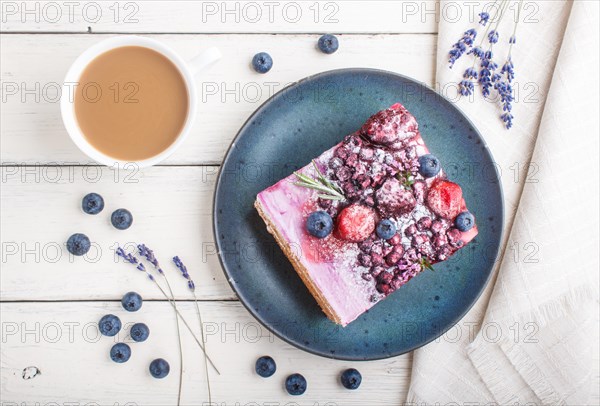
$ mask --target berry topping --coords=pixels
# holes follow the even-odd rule
[[[117,363],[123,363],[129,360],[131,354],[131,350],[128,344],[122,343],[118,343],[113,345],[110,351],[110,356],[113,361]]]
[[[384,264],[384,258],[382,254],[372,253],[371,254],[371,262],[373,266],[379,266]]]
[[[296,373],[287,377],[285,384],[286,389],[289,394],[295,396],[302,395],[306,391],[307,387],[307,382],[305,378],[300,374]]]
[[[427,154],[422,156],[418,158],[419,166],[419,172],[422,176],[426,178],[430,178],[435,176],[441,171],[441,166],[440,162],[437,157],[431,154]]]
[[[456,228],[451,228],[447,231],[446,235],[450,244],[455,246],[460,245],[460,240],[462,236],[461,232]]]
[[[147,325],[143,323],[136,323],[131,327],[130,331],[130,335],[133,340],[137,342],[142,342],[146,340],[149,336],[149,329]]]
[[[404,214],[409,213],[413,210],[416,205],[416,201],[411,191],[406,189],[398,179],[394,178],[388,178],[376,193],[377,207],[382,216],[389,217],[398,217]]]
[[[394,248],[397,248],[387,255],[385,259],[388,266],[392,266],[398,263],[401,258],[403,253],[403,249],[401,245],[399,245]]]
[[[165,360],[161,358],[152,361],[149,367],[149,371],[151,375],[155,378],[161,379],[166,377],[170,371],[170,367],[169,363]]]
[[[396,104],[385,110],[381,111],[370,117],[366,123],[362,127],[361,132],[372,142],[376,144],[381,144],[388,145],[392,144],[396,145],[400,141],[414,137],[417,133],[417,123],[415,118],[400,104]]]
[[[310,214],[306,222],[306,229],[308,233],[315,237],[320,238],[324,238],[328,236],[331,232],[333,228],[333,221],[331,217],[327,212],[321,211],[317,211]]]
[[[120,330],[122,325],[120,320],[117,316],[110,314],[103,316],[100,320],[98,324],[99,326],[99,330],[102,335],[109,336],[115,336]]]
[[[319,38],[318,43],[318,47],[323,53],[327,54],[331,54],[337,51],[339,47],[339,42],[337,38],[333,35],[329,34],[325,34]]]
[[[421,180],[418,180],[414,182],[412,186],[414,195],[418,203],[423,203],[425,199],[426,189],[427,191],[427,186],[426,182]]]
[[[104,202],[103,197],[96,193],[90,193],[83,197],[82,204],[82,208],[84,212],[88,214],[95,215],[99,213],[103,210],[104,206]]]
[[[344,163],[342,159],[338,157],[334,157],[329,161],[328,165],[330,168],[335,170],[336,169],[340,168]]]
[[[427,204],[434,213],[441,217],[452,220],[460,213],[462,200],[462,191],[459,185],[449,181],[443,180],[434,183],[429,190],[427,197]]]
[[[132,225],[133,219],[132,213],[125,209],[120,208],[114,211],[111,216],[111,222],[114,227],[120,230],[124,230],[128,228]]]
[[[376,216],[374,210],[366,206],[358,204],[353,204],[342,210],[338,216],[336,234],[341,239],[352,242],[361,242],[367,239],[372,234],[375,229]]]
[[[273,358],[269,356],[263,356],[258,358],[255,365],[255,370],[258,375],[265,378],[272,376],[276,371],[276,364]]]
[[[335,172],[337,179],[341,181],[345,181],[351,178],[352,174],[351,170],[347,166],[343,166],[339,168],[338,168],[336,172]]]
[[[410,224],[405,230],[405,235],[408,237],[412,236],[417,233],[417,228],[415,224]]]
[[[358,256],[358,260],[360,264],[361,265],[365,267],[371,267],[372,265],[372,260],[370,255],[365,253],[360,253]]]
[[[475,225],[475,221],[474,217],[470,212],[466,211],[461,213],[456,217],[455,221],[455,225],[457,229],[463,232],[465,232],[469,230]]]
[[[447,230],[448,226],[448,222],[444,219],[439,219],[441,220],[436,220],[432,222],[431,229],[432,232],[436,234],[442,233],[443,234]]]
[[[400,234],[396,233],[393,237],[388,240],[388,243],[392,245],[392,246],[396,246],[400,244],[401,242],[401,238]]]
[[[143,301],[141,296],[135,292],[128,292],[122,297],[121,303],[124,309],[130,312],[134,312],[140,309],[142,306]]]
[[[371,269],[370,274],[375,278],[380,274],[385,271],[385,268],[381,266],[376,266]]]
[[[440,235],[436,235],[433,239],[433,243],[434,247],[438,248],[442,247],[448,243],[448,240],[445,234],[438,234]]]
[[[351,368],[353,369],[348,369],[343,372],[341,376],[341,382],[343,386],[347,389],[353,390],[357,389],[360,385],[362,380],[362,376],[358,370]]]
[[[392,290],[389,284],[378,283],[376,286],[377,291],[385,295],[387,295],[392,292]]]
[[[73,255],[78,256],[83,256],[90,250],[91,244],[89,238],[85,234],[77,233],[72,235],[71,235],[67,241],[66,246],[68,251]]]
[[[379,238],[386,240],[391,239],[395,235],[397,231],[396,227],[394,223],[388,219],[384,219],[378,223],[376,228],[376,232]]]
[[[391,281],[394,275],[389,272],[385,271],[386,272],[381,272],[377,277],[378,282],[382,283],[383,284],[389,284]]]
[[[426,216],[422,217],[417,221],[417,227],[419,231],[422,231],[430,229],[432,225],[432,221],[430,217]]]
[[[252,65],[255,71],[262,74],[267,73],[271,69],[273,65],[273,61],[271,57],[268,53],[264,52],[260,52],[255,55],[252,60]]]

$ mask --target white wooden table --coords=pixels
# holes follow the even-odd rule
[[[278,405],[282,404],[397,405],[404,401],[411,373],[411,354],[381,361],[356,363],[330,360],[305,353],[274,337],[248,314],[228,285],[216,257],[211,229],[212,197],[218,168],[226,149],[244,120],[274,92],[310,74],[342,67],[373,67],[399,72],[433,86],[437,23],[434,2],[391,1],[229,2],[153,1],[107,2],[31,2],[3,1],[1,35],[1,229],[2,257],[0,278],[2,331],[0,404],[104,404],[176,405],[179,367],[174,314],[169,304],[143,275],[114,260],[115,245],[145,241],[165,264],[172,255],[181,255],[195,280],[207,332],[207,348],[222,374],[204,373],[202,353],[184,330],[184,367],[182,405],[206,403],[208,377],[214,402],[219,405]],[[134,32],[162,40],[188,60],[209,46],[219,46],[224,58],[198,80],[203,96],[198,119],[186,144],[160,166],[130,173],[96,165],[83,155],[68,138],[60,117],[58,89],[72,60],[89,46],[110,35]],[[126,339],[124,331],[114,338],[98,337],[96,322],[106,313],[117,313],[126,325],[143,320],[152,329],[149,341],[133,346],[132,360],[118,366],[107,355],[113,342]],[[183,280],[172,267],[166,266],[180,307],[189,320],[195,320],[193,302]],[[70,258],[63,243],[74,232],[87,233],[95,244],[86,258]],[[136,217],[133,228],[120,233],[110,226],[108,213],[119,207],[129,208]],[[283,387],[284,377],[298,371],[308,378],[309,390],[300,398],[289,397]],[[101,215],[89,216],[80,211],[81,197],[92,191],[103,195],[107,206]],[[278,361],[277,375],[265,381],[252,371],[256,358],[267,353]],[[338,383],[340,370],[353,366],[363,373],[363,384],[358,391],[347,391]],[[266,75],[255,74],[249,66],[251,58],[258,51],[267,51],[274,57],[274,68]],[[321,33],[338,33],[341,47],[335,55],[324,55],[314,48]],[[172,372],[166,380],[155,380],[146,372],[149,361],[160,356],[170,361]],[[140,292],[146,301],[141,311],[127,314],[121,308],[120,297],[129,290]],[[28,380],[22,378],[23,369],[34,365],[42,373]]]

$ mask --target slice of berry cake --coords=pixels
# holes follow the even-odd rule
[[[475,237],[478,233],[474,216],[467,210],[460,186],[448,180],[438,159],[429,152],[419,132],[416,120],[400,103],[371,116],[359,131],[346,137],[341,143],[326,151],[307,166],[258,194],[255,206],[273,236],[327,316],[336,323],[345,326],[426,268],[445,260]]]

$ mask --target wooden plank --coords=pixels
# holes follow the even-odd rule
[[[440,13],[439,4],[433,0],[419,1],[391,1],[381,0],[365,2],[348,0],[292,1],[245,1],[171,1],[167,2],[141,1],[97,2],[91,1],[71,2],[38,1],[32,2],[2,1],[2,32],[57,32],[80,33],[90,32],[173,33],[320,33],[326,32],[347,33],[434,33],[437,29],[437,19]]]
[[[224,57],[216,66],[201,77],[197,86],[203,94],[198,119],[185,143],[165,164],[220,164],[227,147],[245,120],[274,92],[299,79],[322,71],[351,67],[371,67],[399,72],[431,85],[434,81],[436,37],[431,35],[342,35],[340,50],[334,55],[324,55],[315,49],[316,35],[153,35],[172,47],[186,59],[190,59],[206,47],[214,45],[222,50]],[[90,163],[89,159],[78,150],[68,137],[62,123],[57,91],[72,61],[88,47],[106,37],[95,35],[2,35],[0,39],[3,106],[0,114],[1,120],[0,161],[4,164]],[[266,75],[256,74],[248,65],[254,53],[262,50],[270,52],[275,60],[274,68]]]
[[[117,302],[82,302],[78,303],[0,303],[2,317],[1,388],[3,405],[22,404],[67,404],[72,401],[80,404],[159,405],[176,404],[179,366],[179,359],[173,311],[167,302],[146,302],[138,313],[125,313]],[[369,362],[350,362],[329,360],[303,352],[283,342],[255,321],[238,302],[202,302],[201,306],[209,353],[221,372],[220,376],[209,370],[213,403],[220,405],[274,404],[333,405],[398,405],[404,401],[410,379],[411,358],[410,354],[386,360]],[[182,405],[200,404],[207,401],[206,377],[202,355],[188,332],[183,331],[184,371]],[[96,325],[100,317],[108,313],[118,314],[124,325],[123,331],[113,338],[99,336]],[[308,379],[308,390],[302,397],[294,398],[285,393],[283,383],[287,374],[300,372]],[[347,391],[339,383],[339,373],[350,366],[360,369],[364,380],[358,391]],[[268,379],[258,377],[253,371],[255,359],[266,354],[273,356],[278,364],[277,374]],[[132,349],[132,357],[126,364],[116,364],[111,361],[108,354],[111,346],[118,341],[128,342]],[[157,380],[148,375],[148,364],[157,357],[165,358],[171,364],[171,373],[165,379]],[[142,343],[134,343],[126,337],[128,329],[134,322],[145,322],[151,330],[148,340]],[[191,322],[196,320],[193,302],[179,303],[182,314]],[[23,369],[30,366],[38,368],[42,373],[27,381],[22,378]]]
[[[186,264],[196,284],[199,297],[203,299],[231,299],[235,298],[223,274],[217,257],[212,234],[212,198],[218,167],[169,167],[153,168],[137,172],[119,172],[106,167],[2,167],[2,192],[0,196],[2,260],[0,291],[2,300],[45,300],[118,299],[129,290],[139,291],[145,297],[155,299],[164,298],[140,271],[117,260],[114,253],[118,245],[134,248],[136,243],[144,243],[155,249],[155,253],[170,278],[178,298],[191,299],[184,280],[170,262],[173,255],[179,255]],[[86,233],[94,244],[86,257],[73,257],[66,251],[65,242],[71,234],[77,232]],[[81,197],[92,191],[100,193],[104,197],[106,206],[103,212],[95,216],[85,214],[81,209]],[[110,225],[110,213],[120,207],[128,208],[134,216],[134,223],[130,229],[121,232]]]

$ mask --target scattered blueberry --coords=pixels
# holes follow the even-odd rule
[[[99,322],[99,330],[102,335],[109,336],[115,336],[120,330],[122,325],[120,320],[117,316],[110,314],[103,316]]]
[[[133,221],[133,217],[131,213],[127,210],[121,208],[114,211],[111,216],[111,222],[114,227],[120,230],[124,230],[130,227]]]
[[[260,377],[266,378],[272,376],[276,371],[276,364],[273,358],[268,356],[264,356],[257,359],[255,367],[256,372]]]
[[[440,162],[437,157],[431,154],[422,155],[418,160],[420,166],[418,171],[426,178],[434,177],[440,172],[441,166]]]
[[[143,323],[136,323],[131,327],[130,331],[130,335],[133,340],[137,342],[142,342],[146,340],[149,336],[149,329],[147,325]]]
[[[466,211],[461,213],[457,216],[455,220],[455,224],[456,228],[462,232],[465,232],[469,230],[475,225],[475,221],[474,217],[470,212]]]
[[[317,211],[310,214],[306,222],[306,228],[308,233],[318,238],[325,238],[332,232],[333,228],[333,221],[331,217],[327,212],[321,211]]]
[[[300,374],[296,373],[287,377],[285,384],[286,389],[289,394],[295,396],[302,395],[306,391],[307,387],[307,382],[305,378]]]
[[[362,376],[358,370],[352,368],[344,371],[341,376],[341,382],[344,387],[348,389],[353,390],[357,389],[360,385],[362,380]]]
[[[318,46],[321,51],[326,54],[331,54],[337,51],[339,47],[339,42],[337,38],[333,35],[329,34],[325,34],[319,38],[318,42]]]
[[[388,219],[383,219],[378,223],[376,228],[376,232],[379,238],[386,240],[390,239],[397,233],[397,229],[394,223]]]
[[[271,57],[268,53],[264,52],[260,52],[255,55],[252,60],[252,64],[255,71],[262,74],[267,73],[271,69],[273,65],[273,61]]]
[[[110,352],[110,356],[113,361],[119,363],[123,363],[128,361],[131,355],[131,350],[128,344],[122,343],[117,343],[111,348]]]
[[[82,208],[84,212],[88,214],[95,215],[99,213],[103,210],[104,206],[104,202],[103,197],[96,193],[90,193],[83,197],[82,204]]]
[[[89,238],[85,234],[77,233],[70,236],[66,243],[67,249],[70,253],[76,256],[82,256],[86,254],[90,249],[91,245]]]
[[[162,379],[168,375],[170,371],[170,367],[168,362],[161,358],[152,361],[149,367],[149,371],[154,378]]]
[[[142,297],[138,293],[134,292],[128,292],[122,297],[121,303],[124,309],[130,312],[134,312],[139,310],[142,307],[143,301]]]

